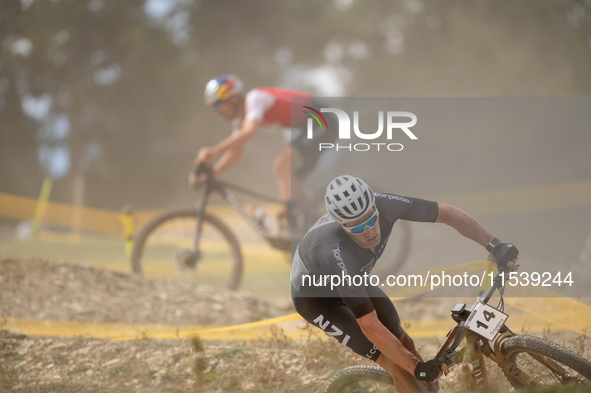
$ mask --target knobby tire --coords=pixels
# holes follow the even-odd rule
[[[197,209],[190,207],[182,207],[168,209],[154,217],[142,227],[140,231],[135,238],[131,262],[132,273],[142,274],[143,270],[142,265],[142,255],[147,242],[149,238],[159,227],[163,226],[168,222],[180,218],[195,219],[194,228],[196,228],[197,222]],[[226,225],[216,217],[206,213],[204,215],[204,222],[220,233],[230,247],[232,258],[232,270],[227,280],[225,287],[233,290],[238,288],[242,274],[243,259],[239,243],[234,235]],[[174,261],[171,261],[171,268],[173,268]],[[205,241],[202,238],[201,242]]]
[[[538,337],[521,335],[520,336],[510,337],[506,339],[501,343],[500,348],[502,353],[508,361],[517,366],[529,375],[538,385],[556,385],[564,383],[559,376],[552,372],[552,368],[548,366],[536,359],[539,354],[550,359],[548,362],[553,362],[564,368],[565,366],[572,370],[565,369],[570,373],[575,370],[581,383],[589,383],[591,380],[591,362],[563,347]],[[505,373],[506,376],[510,383],[516,388],[524,387],[524,384],[515,378]]]

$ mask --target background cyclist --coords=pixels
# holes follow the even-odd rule
[[[519,250],[510,243],[503,243],[489,232],[473,217],[455,206],[443,203],[389,194],[376,193],[361,179],[348,175],[335,178],[327,187],[325,200],[328,213],[317,221],[301,240],[295,253],[291,271],[292,299],[296,310],[310,323],[320,328],[353,351],[378,363],[391,374],[398,392],[423,392],[428,390],[423,382],[432,383],[446,367],[440,360],[434,359],[424,362],[417,350],[411,337],[402,329],[396,309],[385,293],[377,286],[356,286],[345,280],[332,291],[331,284],[316,286],[303,283],[302,276],[347,275],[351,276],[369,274],[382,254],[387,243],[394,223],[399,219],[414,221],[444,223],[451,226],[464,236],[480,244],[495,256],[498,266],[515,269]],[[437,385],[433,385],[428,389],[438,391]]]
[[[212,106],[219,115],[232,123],[232,134],[214,146],[200,148],[194,164],[211,164],[218,158],[213,167],[214,174],[218,175],[233,167],[240,159],[245,146],[256,134],[260,127],[279,129],[290,143],[277,155],[273,166],[278,184],[280,198],[285,203],[286,218],[293,224],[296,210],[290,202],[299,200],[302,179],[314,166],[320,154],[314,146],[323,141],[330,141],[333,137],[325,130],[314,131],[314,139],[308,140],[305,136],[303,130],[305,115],[300,111],[294,114],[293,119],[299,125],[292,130],[291,98],[298,97],[305,106],[314,105],[310,96],[306,93],[280,88],[255,88],[244,94],[244,83],[235,75],[225,75],[213,79],[207,83],[204,95],[206,105]],[[191,187],[194,187],[195,179],[192,174],[189,181]]]

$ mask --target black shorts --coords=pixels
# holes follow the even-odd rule
[[[302,165],[293,171],[293,175],[302,178],[306,176],[314,167],[321,153],[319,147],[319,143],[330,143],[337,139],[338,135],[338,124],[333,115],[325,116],[328,128],[322,129],[314,123],[313,139],[307,139],[307,124],[303,123],[295,128],[301,129],[300,134],[290,142],[291,147],[299,152],[303,160]],[[310,106],[318,110],[324,105],[315,99],[312,99]]]
[[[376,361],[381,353],[369,339],[364,334],[350,309],[346,306],[341,298],[311,297],[301,296],[292,286],[292,300],[297,312],[309,323],[321,329],[328,335],[332,337],[356,353],[369,359]],[[398,314],[392,302],[379,287],[368,287],[368,294],[379,319],[385,327],[400,340],[404,332],[402,328]]]

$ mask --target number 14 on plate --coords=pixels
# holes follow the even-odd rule
[[[507,319],[508,315],[484,303],[478,302],[466,322],[465,325],[468,329],[478,334],[491,341],[495,338],[497,334]]]

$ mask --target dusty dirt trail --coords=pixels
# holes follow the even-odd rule
[[[289,341],[277,330],[275,338],[261,341],[203,342],[184,340],[159,340],[144,338],[121,342],[83,337],[31,337],[9,338],[0,336],[0,391],[33,392],[256,392],[319,392],[331,374],[342,367],[367,362],[332,340],[318,340],[318,329],[310,329],[311,337],[303,342]],[[83,265],[34,259],[0,258],[0,308],[12,305],[11,316],[16,318],[47,319],[71,321],[119,322],[145,324],[169,324],[230,325],[260,320],[293,312],[292,308],[280,308],[246,293],[203,287],[197,288],[190,284],[149,279],[115,271],[99,269]],[[449,317],[449,306],[461,299],[441,298],[412,298],[395,303],[403,321]],[[416,340],[419,351],[427,358],[434,356],[437,345],[437,338]],[[567,346],[574,341],[572,337],[559,340],[552,336],[554,341]],[[450,387],[457,383],[452,373],[445,384]],[[474,301],[472,297],[461,301]]]
[[[34,259],[0,258],[0,306],[13,305],[11,316],[15,318],[43,319],[69,321],[108,322],[173,325],[213,325],[222,326],[250,322],[281,315],[287,311],[260,300],[245,292],[234,292],[219,288],[197,287],[188,283],[150,279],[127,273],[96,268],[84,265]]]

